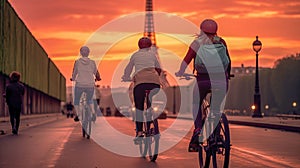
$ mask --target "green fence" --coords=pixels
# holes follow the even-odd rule
[[[1,34],[0,43],[0,73],[7,75],[13,71],[18,71],[22,74],[21,81],[25,84],[35,89],[51,96],[55,98],[60,100],[65,101],[66,97],[66,79],[60,72],[54,63],[49,59],[47,54],[45,51],[31,33],[12,7],[7,0],[0,0],[0,36]]]

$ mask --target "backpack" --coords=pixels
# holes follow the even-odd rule
[[[201,45],[197,52],[196,58],[195,59],[194,66],[198,73],[225,73],[229,64],[229,59],[227,54],[225,45],[221,43],[216,43],[218,44],[205,44]]]

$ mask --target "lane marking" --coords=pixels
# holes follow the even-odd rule
[[[72,126],[74,127],[70,127],[67,131],[66,129],[67,134],[64,137],[64,138],[57,142],[61,142],[58,146],[54,148],[53,155],[53,156],[49,161],[47,165],[48,168],[52,168],[55,167],[58,160],[62,154],[62,152],[64,148],[66,143],[67,143],[70,136],[77,125]]]
[[[292,165],[292,163],[282,160],[281,159],[269,156],[266,156],[266,155],[251,151],[241,148],[232,146],[231,149],[233,149],[245,154],[252,155],[254,157],[256,157],[262,160],[264,160],[271,163],[276,164],[281,165],[285,167],[295,167],[295,165]]]

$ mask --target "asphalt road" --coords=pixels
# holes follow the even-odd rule
[[[156,162],[149,162],[149,159],[139,158],[137,147],[132,143],[132,137],[134,134],[134,123],[129,119],[125,118],[105,117],[98,119],[93,125],[92,138],[88,140],[82,137],[80,124],[65,118],[48,123],[39,125],[21,130],[19,136],[8,135],[0,136],[0,168],[41,168],[46,167],[71,168],[113,168],[120,167],[125,168],[129,167],[140,168],[183,168],[181,167],[191,168],[198,167],[197,153],[187,153],[187,147],[191,133],[192,124],[190,120],[177,120],[171,119],[163,120],[159,120],[161,134],[160,149],[160,153]],[[234,125],[230,125],[232,144],[230,167],[236,168],[237,167],[249,168],[258,167],[300,167],[300,159],[299,155],[300,147],[300,134],[267,129]]]

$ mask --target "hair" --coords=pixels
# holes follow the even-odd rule
[[[20,73],[16,71],[12,71],[9,76],[11,82],[19,82],[20,80],[21,74]]]

